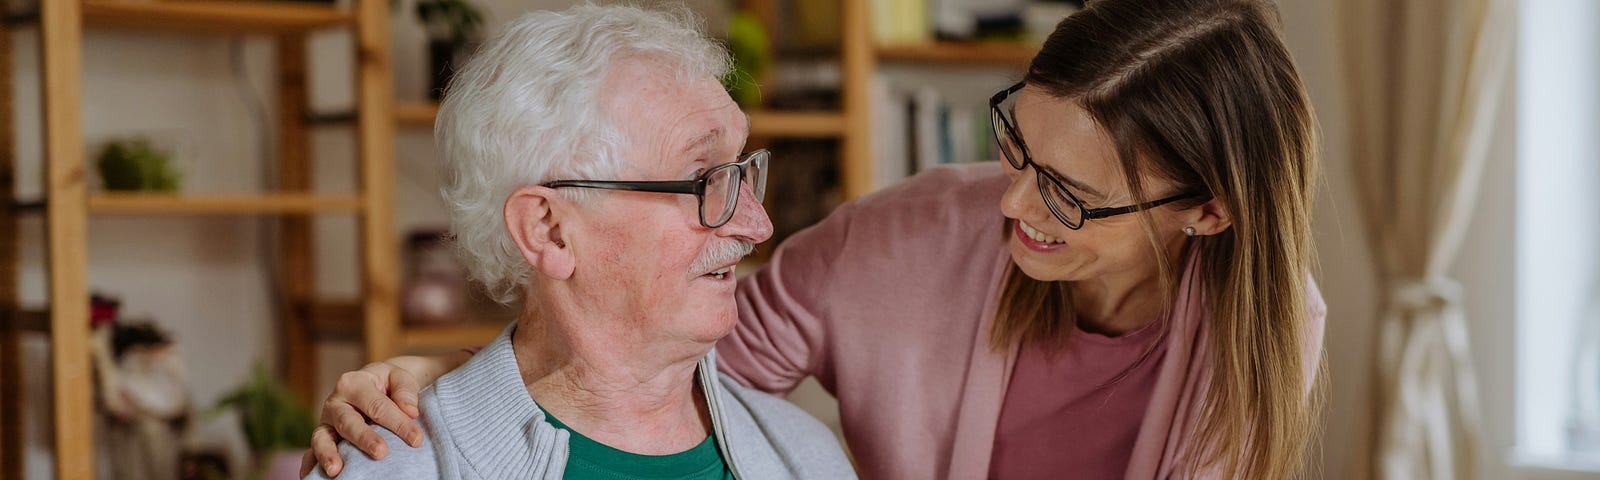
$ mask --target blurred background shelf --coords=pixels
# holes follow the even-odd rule
[[[434,325],[418,325],[401,323],[398,328],[400,333],[399,351],[410,353],[460,349],[485,345],[502,331],[507,324],[493,319],[509,319],[505,311],[497,311],[493,305],[475,305],[470,309],[469,319],[458,323]],[[312,327],[312,336],[318,341],[359,341],[364,333],[362,306],[353,301],[314,302],[301,306]]]
[[[280,254],[263,261],[262,270],[276,273],[266,302],[289,305],[314,295],[314,269],[323,259],[314,258],[311,214],[333,212],[353,213],[356,233],[348,236],[361,305],[349,319],[358,325],[364,355],[374,359],[390,357],[398,340],[396,291],[398,255],[394,235],[394,123],[389,121],[393,99],[389,0],[342,0],[337,3],[269,0],[41,0],[38,14],[6,15],[6,26],[26,21],[38,23],[37,82],[47,86],[37,101],[41,115],[43,196],[30,203],[16,202],[10,185],[0,191],[5,200],[0,232],[14,233],[17,214],[45,211],[43,261],[48,287],[48,310],[15,310],[15,281],[0,282],[0,308],[22,329],[48,332],[50,363],[48,383],[54,402],[47,425],[55,478],[93,479],[95,466],[95,416],[89,305],[91,278],[92,215],[279,215],[277,235],[257,240]],[[127,30],[141,35],[120,35],[110,42],[166,42],[162,47],[185,59],[196,50],[180,47],[192,39],[146,40],[147,33],[217,34],[205,44],[249,34],[272,44],[271,57],[274,108],[261,108],[253,132],[275,155],[259,159],[272,165],[258,193],[179,194],[98,192],[89,187],[93,163],[84,152],[103,130],[105,112],[130,108],[108,106],[104,82],[131,67],[125,64],[100,65],[109,57],[126,58],[119,45],[85,34],[94,29]],[[356,121],[353,130],[352,193],[312,194],[314,168],[309,116],[312,55],[312,33],[341,28],[350,38],[338,61],[351,71],[353,119],[386,121]],[[279,350],[283,375],[309,405],[319,353],[291,347]],[[302,342],[311,328],[290,311],[272,327],[280,334],[264,343]],[[1,109],[13,116],[10,43],[0,46]],[[0,477],[15,477],[19,443],[0,437]],[[229,71],[194,56],[192,68],[163,73],[162,81],[184,81],[187,74]],[[15,239],[0,242],[0,272],[13,279],[18,258]],[[228,90],[196,89],[157,101],[157,108],[176,99],[215,103],[214,94]],[[0,179],[13,184],[13,153],[0,154]],[[0,371],[14,364],[15,349],[0,348]],[[220,160],[221,168],[252,168],[251,161],[241,158]],[[116,83],[125,95],[144,95],[144,88]],[[4,120],[2,144],[11,145],[12,123]],[[149,109],[150,116],[171,115],[183,107]],[[0,407],[0,423],[11,424],[14,411]],[[6,377],[3,389],[14,394],[13,377]],[[208,288],[198,296],[217,296]],[[4,336],[2,348],[15,338]]]
[[[8,321],[12,322],[11,327],[21,332],[49,333],[50,329],[50,322],[48,310],[38,309],[21,309],[11,313],[11,317]]]
[[[396,103],[394,112],[398,123],[402,126],[420,128],[432,128],[436,116],[440,105],[435,102],[413,101],[401,101]]]
[[[462,324],[435,326],[404,326],[401,330],[401,349],[407,351],[430,351],[453,350],[486,345],[504,330],[507,324],[470,321]]]
[[[82,13],[84,24],[90,27],[223,34],[278,34],[302,32],[329,27],[354,24],[356,17],[351,11],[336,8],[330,5],[287,1],[198,1],[194,0],[162,1],[82,0]]]
[[[329,212],[358,212],[364,209],[364,200],[355,195],[325,195],[290,193],[275,193],[252,195],[184,195],[129,193],[97,193],[89,196],[88,201],[89,212],[97,214],[266,214],[314,213]]]
[[[876,55],[882,62],[961,66],[980,65],[1025,68],[1039,49],[1039,46],[1020,42],[994,41],[992,42],[937,42],[924,44],[880,46],[876,48]]]
[[[752,136],[803,138],[829,138],[842,136],[845,131],[845,116],[837,112],[770,111],[764,110],[749,111]]]

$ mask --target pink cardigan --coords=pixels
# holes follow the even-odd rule
[[[1015,341],[1002,352],[989,348],[988,336],[1002,279],[1009,263],[1004,220],[997,208],[1008,181],[997,162],[932,169],[892,188],[842,206],[827,219],[785,241],[765,268],[743,279],[737,294],[742,322],[716,349],[722,371],[753,388],[781,395],[791,391],[803,377],[814,375],[838,400],[845,435],[862,477],[907,479],[982,478],[987,475],[1000,410],[1017,352]],[[1209,357],[1203,300],[1180,293],[1168,338],[1168,349],[1125,478],[1142,479],[1190,478],[1177,464],[1196,419],[1194,410],[1208,380]],[[1304,365],[1310,379],[1320,355],[1325,307],[1314,285],[1310,293],[1313,323]]]

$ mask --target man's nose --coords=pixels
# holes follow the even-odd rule
[[[773,233],[773,226],[761,202],[757,200],[751,187],[748,182],[741,182],[736,207],[732,218],[725,224],[717,229],[720,235],[732,237],[752,243],[760,243],[770,239]]]

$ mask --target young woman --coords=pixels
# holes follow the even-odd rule
[[[1311,209],[1318,168],[1314,116],[1269,2],[1244,0],[1102,0],[1063,21],[1036,56],[1022,82],[993,96],[991,113],[1004,162],[936,169],[841,207],[821,223],[783,243],[765,268],[743,279],[737,292],[742,324],[716,348],[722,371],[757,389],[784,395],[806,376],[815,376],[839,401],[845,436],[861,474],[868,478],[1288,478],[1301,476],[1319,415],[1315,391],[1325,308],[1312,279]],[[465,360],[458,356],[401,358],[347,374],[326,404],[313,448],[318,463],[337,471],[336,439],[342,435],[373,455],[384,453],[365,417],[418,441],[423,433],[412,423],[417,389]]]

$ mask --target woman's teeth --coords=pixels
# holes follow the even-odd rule
[[[1038,231],[1025,222],[1019,220],[1018,222],[1023,232],[1034,241],[1043,243],[1064,244],[1064,240],[1059,239],[1042,233]]]

